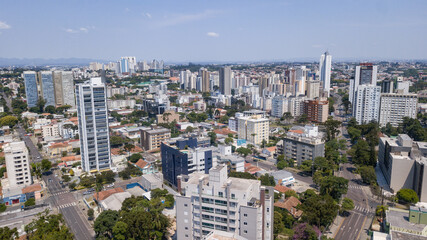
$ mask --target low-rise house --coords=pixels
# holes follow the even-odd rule
[[[273,176],[276,183],[277,184],[285,186],[292,186],[295,181],[295,180],[292,173],[289,172],[284,170],[278,170],[280,171],[271,172],[270,175]]]
[[[72,153],[73,147],[67,142],[59,142],[55,143],[50,143],[44,146],[45,153],[48,154],[50,158],[61,158],[63,153],[67,153],[65,154],[68,155]]]
[[[274,206],[279,208],[286,209],[295,219],[299,219],[304,211],[297,209],[297,206],[301,204],[301,203],[296,197],[292,196],[291,196],[284,200],[285,201],[279,200],[278,202],[274,203]]]
[[[149,174],[156,173],[157,171],[157,170],[154,165],[154,164],[148,162],[143,160],[144,159],[139,159],[136,163],[132,163],[132,165],[133,165],[139,169],[143,174]]]
[[[163,174],[161,173],[152,173],[154,174],[150,174],[142,175],[141,178],[140,184],[143,189],[147,191],[151,191],[152,189],[161,188],[159,189],[163,188]]]

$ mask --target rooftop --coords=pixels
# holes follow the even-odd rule
[[[390,222],[390,226],[398,227],[401,228],[412,231],[421,232],[426,228],[426,225],[422,224],[418,224],[409,222],[409,211],[399,210],[395,210],[391,209],[386,212],[386,219],[389,224]]]

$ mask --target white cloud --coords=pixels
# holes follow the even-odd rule
[[[144,15],[148,18],[151,19],[152,17],[153,16],[149,13],[145,13]]]
[[[64,29],[65,32],[74,34],[79,33],[88,33],[90,29],[95,29],[95,27],[93,26],[89,26],[85,27],[81,27],[77,29],[74,29],[70,28]]]
[[[219,37],[219,34],[215,32],[208,32],[206,35],[210,37]]]
[[[213,17],[219,13],[220,13],[220,11],[212,10],[205,10],[204,12],[193,14],[176,14],[168,16],[166,16],[166,19],[158,24],[160,26],[172,26],[190,22],[197,21],[199,20],[208,18]]]
[[[0,29],[9,29],[12,27],[9,25],[5,22],[0,21]]]
[[[72,29],[66,29],[64,30],[68,33],[76,33],[79,31]]]
[[[80,31],[87,33],[89,30],[87,28],[83,27],[82,28],[81,26]]]

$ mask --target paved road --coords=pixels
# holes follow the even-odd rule
[[[34,145],[29,136],[26,136],[26,133],[22,126],[21,127],[20,123],[16,129],[18,132],[20,136],[20,137],[25,143],[28,148],[33,162],[39,162],[42,160],[42,156],[35,145]]]

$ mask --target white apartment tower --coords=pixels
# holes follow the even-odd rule
[[[416,118],[417,114],[417,107],[418,101],[417,94],[388,93],[382,93],[381,97],[379,117],[379,123],[381,127],[386,127],[387,123],[391,123],[394,127],[398,127],[399,125],[403,123],[403,118],[406,117],[412,118]]]
[[[327,92],[327,97],[329,97],[330,89],[331,68],[331,66],[332,56],[330,56],[327,50],[325,53],[321,55],[319,66],[320,72],[320,81],[322,84],[322,85],[324,92]]]
[[[209,174],[195,172],[186,177],[182,175],[178,177],[178,191],[183,194],[176,196],[177,239],[184,240],[198,240],[205,239],[206,235],[214,231],[233,233],[233,234],[249,240],[269,240],[273,239],[273,234],[274,192],[273,188],[261,186],[260,180],[253,180],[237,178],[227,177],[227,166],[220,165],[210,169]]]
[[[53,74],[55,90],[55,94],[56,104],[59,105],[70,105],[71,107],[75,107],[75,98],[74,89],[73,76],[71,71],[54,71]]]
[[[281,95],[276,95],[276,96],[272,98],[271,116],[279,118],[281,118],[285,112],[288,112],[288,100],[285,96]]]
[[[111,163],[108,120],[106,94],[106,87],[100,78],[91,78],[90,80],[85,82],[86,83],[76,85],[76,90],[77,108],[79,127],[81,151],[82,165],[83,170],[87,172],[95,172],[111,168]]]
[[[262,144],[263,140],[265,140],[268,144],[269,136],[269,119],[263,117],[258,115],[247,117],[242,117],[238,118],[238,135],[239,139],[245,139],[252,143],[257,145]]]
[[[380,95],[381,87],[373,85],[359,85],[356,90],[354,94],[353,111],[353,116],[359,124],[363,124],[368,123],[372,121],[378,122],[379,118],[379,111]]]
[[[350,81],[349,101],[353,104],[354,96],[355,92],[357,91],[357,87],[360,85],[371,85],[376,86],[377,80],[377,66],[372,64],[373,63],[362,63],[358,66],[356,66],[355,74],[355,78]]]
[[[20,141],[21,142],[15,142],[7,143],[3,148],[5,155],[5,159],[8,179],[10,188],[21,187],[27,186],[32,184],[32,179],[30,171],[30,165],[28,150],[24,142]]]

